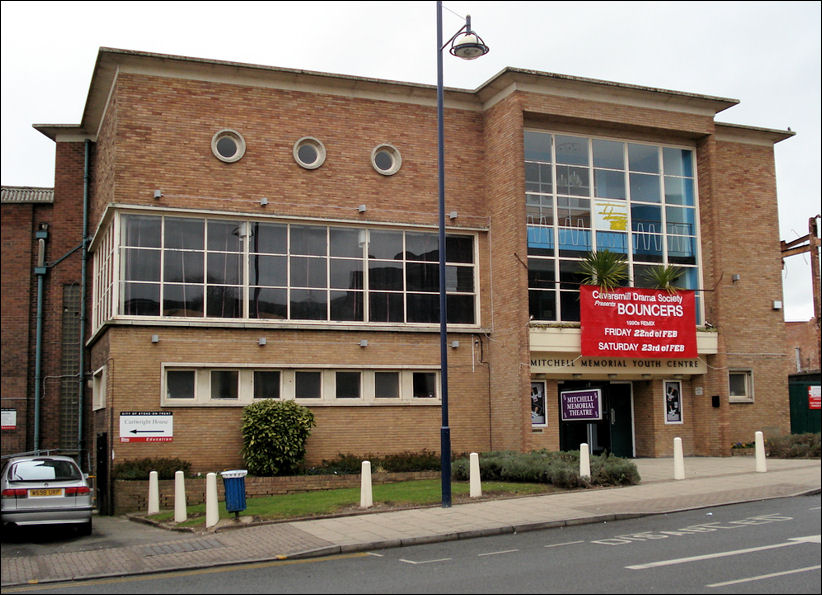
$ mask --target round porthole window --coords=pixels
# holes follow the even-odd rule
[[[211,145],[213,154],[222,161],[228,163],[235,162],[243,157],[246,147],[243,137],[236,131],[229,129],[224,129],[219,131],[213,136]]]
[[[397,148],[389,144],[380,144],[372,150],[371,159],[372,165],[377,172],[386,176],[395,174],[400,169],[402,161],[400,153]]]
[[[304,137],[295,142],[293,149],[293,156],[297,163],[302,167],[308,169],[314,169],[318,168],[324,163],[326,156],[326,151],[324,145],[317,139],[313,137]]]

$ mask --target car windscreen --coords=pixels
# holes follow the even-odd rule
[[[29,461],[22,461],[12,464],[8,475],[9,481],[64,481],[81,479],[82,475],[76,465],[68,461],[58,460],[31,460]]]

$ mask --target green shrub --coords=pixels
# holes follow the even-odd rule
[[[591,461],[591,483],[595,485],[632,485],[640,482],[640,476],[635,464],[630,460],[617,457],[605,453],[598,457],[593,457]]]
[[[177,458],[145,458],[126,461],[115,465],[113,469],[113,476],[115,479],[136,480],[148,480],[151,471],[157,471],[158,475],[158,479],[174,479],[176,471],[183,471],[187,477],[190,471],[191,463]]]
[[[779,436],[766,440],[766,449],[770,457],[777,458],[815,458],[819,457],[822,450],[820,445],[822,434],[818,433],[807,433],[803,434],[791,434]]]
[[[242,428],[243,445],[241,453],[249,474],[259,476],[272,476],[293,474],[301,465],[306,453],[306,443],[312,428],[316,425],[313,413],[307,408],[292,401],[279,401],[268,399],[248,405],[243,409]]]

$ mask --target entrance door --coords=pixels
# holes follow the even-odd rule
[[[633,425],[631,403],[631,383],[613,384],[605,382],[588,381],[564,382],[559,385],[559,392],[591,388],[601,388],[603,403],[603,420],[592,422],[576,421],[560,422],[560,449],[566,451],[578,450],[580,443],[588,443],[592,453],[598,455],[606,451],[620,457],[633,457]]]
[[[607,390],[608,415],[610,422],[610,452],[619,457],[633,457],[633,429],[631,405],[631,384],[609,384]]]

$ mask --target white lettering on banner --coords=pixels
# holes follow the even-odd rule
[[[661,317],[669,316],[682,317],[684,313],[683,307],[679,305],[640,304],[626,303],[628,304],[619,303],[617,306],[618,315],[654,316]]]
[[[603,342],[599,342],[598,346],[600,350],[628,351],[637,351],[639,344],[637,343],[623,343]]]
[[[632,331],[630,329],[612,328],[607,327],[603,329],[605,335],[626,336],[630,336]]]

